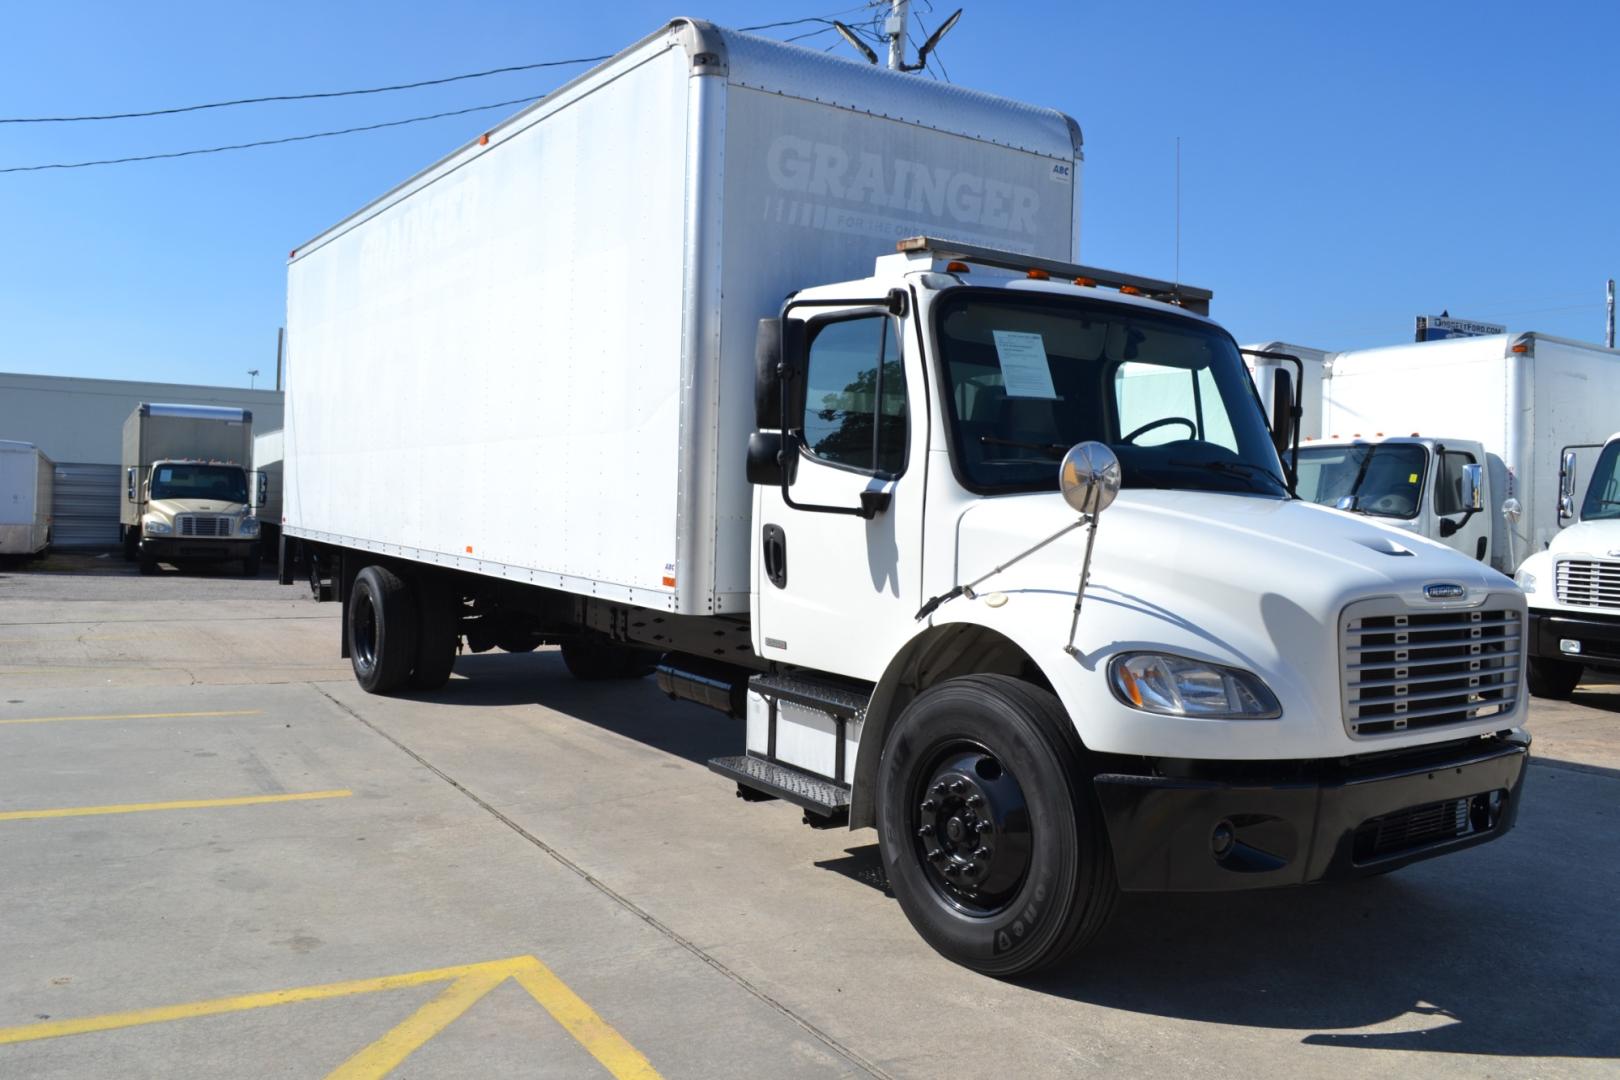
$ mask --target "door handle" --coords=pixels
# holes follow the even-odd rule
[[[767,524],[762,529],[762,562],[766,575],[773,585],[779,588],[785,588],[787,583],[787,572],[785,532],[779,525]]]

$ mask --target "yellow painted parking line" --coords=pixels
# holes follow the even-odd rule
[[[72,817],[170,810],[226,807],[350,797],[353,791],[346,789],[323,791],[213,799],[41,809],[0,812],[0,822],[6,821]]]
[[[0,1029],[0,1045],[77,1035],[295,1003],[336,998],[447,981],[451,985],[394,1028],[340,1065],[329,1077],[347,1080],[383,1077],[509,977],[515,980],[617,1080],[662,1080],[650,1062],[533,955],[502,960],[233,997],[77,1019],[50,1021]]]
[[[262,710],[250,709],[246,710],[231,710],[184,712],[165,712],[122,714],[106,714],[4,718],[0,718],[0,725],[28,724],[67,721],[105,721],[155,719],[182,719],[236,717],[260,715]]]

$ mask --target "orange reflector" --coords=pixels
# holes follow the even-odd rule
[[[1144,295],[1141,289],[1130,285],[1121,285],[1118,290],[1121,294],[1137,296]]]
[[[1027,271],[1028,278],[1036,280],[1049,280],[1050,274],[1044,270],[1036,268],[1032,268]]]
[[[662,577],[662,584],[666,587],[674,587],[676,583],[675,577],[666,575]]]
[[[1141,707],[1143,703],[1142,695],[1137,681],[1126,665],[1121,665],[1118,669],[1124,685],[1124,689],[1134,705]]]
[[[289,252],[289,259],[296,257],[296,249],[294,249]]]
[[[469,554],[473,553],[473,546],[467,545],[465,548],[465,552]]]
[[[489,137],[488,132],[480,135],[478,142],[481,146],[489,144]]]
[[[949,261],[944,270],[949,273],[966,273],[970,272],[970,268],[966,263],[959,261]]]
[[[1411,437],[1420,437],[1420,433],[1415,431],[1411,433]]]
[[[1529,351],[1529,346],[1525,343],[1520,343],[1512,346],[1510,351],[1514,353],[1522,354]]]
[[[1073,284],[1086,287],[1095,287],[1097,283],[1094,279],[1081,276],[1073,279]]]

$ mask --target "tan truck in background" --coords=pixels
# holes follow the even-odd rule
[[[260,566],[259,523],[249,496],[254,484],[263,485],[247,467],[253,448],[251,411],[211,406],[142,403],[124,424],[122,462],[125,475],[125,496],[121,509],[121,535],[125,559],[139,563],[142,574],[155,573],[160,562],[175,564],[240,561],[245,575],[257,575]]]

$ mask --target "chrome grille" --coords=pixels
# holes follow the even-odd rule
[[[1368,738],[1416,729],[1466,723],[1513,711],[1518,701],[1523,645],[1523,616],[1519,607],[1498,606],[1505,597],[1491,596],[1480,609],[1427,610],[1411,608],[1394,598],[1364,601],[1348,606],[1341,623],[1342,681],[1345,725],[1352,738]]]
[[[1598,607],[1620,607],[1620,562],[1593,560],[1562,559],[1556,563],[1556,596],[1558,601],[1567,604]]]
[[[182,515],[177,518],[179,536],[187,537],[224,537],[230,535],[230,519],[224,516],[214,515]]]

